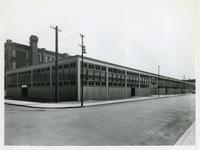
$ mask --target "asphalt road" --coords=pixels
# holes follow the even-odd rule
[[[195,95],[186,95],[188,96],[183,96],[142,101],[138,101],[123,103],[90,107],[83,108],[63,109],[38,109],[15,106],[5,105],[5,145],[62,145],[60,146],[69,145],[173,145],[185,131],[195,120]]]

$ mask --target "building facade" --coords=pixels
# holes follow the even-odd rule
[[[46,48],[38,48],[38,37],[34,35],[31,35],[29,39],[29,45],[25,45],[18,43],[14,42],[11,40],[7,40],[4,45],[5,55],[5,70],[12,70],[23,67],[34,65],[36,65],[47,62],[54,61],[55,57],[55,52],[50,51],[45,49]],[[62,54],[58,54],[58,58],[61,59],[68,57],[68,54],[66,53]]]
[[[158,88],[160,94],[178,94],[186,92],[193,92],[195,89],[195,85],[196,84],[164,76],[159,76],[159,77],[155,74],[122,66],[86,57],[84,57],[83,74],[83,82],[82,82],[84,86],[83,90],[84,100],[105,100],[122,98],[126,98],[136,96],[145,96],[154,95],[158,93]],[[6,73],[6,77],[7,81],[6,84],[7,96],[15,98],[39,99],[43,100],[54,101],[55,83],[55,66],[53,62],[47,62],[49,63],[44,63],[33,66],[29,66],[13,70],[8,70]],[[67,59],[63,59],[58,61],[58,89],[59,101],[80,100],[81,98],[81,56],[76,56],[68,57]]]

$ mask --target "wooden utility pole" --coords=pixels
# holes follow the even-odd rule
[[[159,90],[159,82],[160,70],[160,65],[158,65],[158,99],[160,95]]]
[[[81,107],[83,107],[83,83],[84,85],[83,80],[83,68],[84,70],[83,61],[83,54],[87,53],[86,52],[85,50],[86,50],[83,40],[84,36],[83,34],[80,34],[81,40],[81,45],[78,46],[80,46],[82,51],[81,60]]]
[[[184,87],[184,95],[186,92],[186,80],[185,75],[183,75]]]
[[[55,29],[55,103],[58,103],[59,99],[58,101],[58,78],[57,73],[58,71],[57,72],[58,68],[58,31],[62,32],[61,31],[61,30],[58,29],[58,26],[52,27],[53,26],[49,26],[53,29]]]

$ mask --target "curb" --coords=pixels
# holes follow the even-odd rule
[[[178,139],[174,145],[182,145],[182,144],[184,141],[188,136],[194,127],[195,126],[195,122],[193,122],[190,126],[179,139]]]
[[[66,109],[70,108],[68,109],[73,108],[83,108],[80,106],[70,106],[56,107],[48,107],[36,106],[32,106],[20,104],[14,104],[5,102],[4,104],[9,105],[19,106],[23,107],[34,108],[47,109]],[[84,105],[83,107],[85,107]]]
[[[86,105],[85,107],[90,107],[94,106],[103,105],[115,104],[129,102],[140,101],[144,101],[149,100],[158,99],[157,97],[153,97],[151,98],[146,98],[133,100],[129,100],[119,101],[116,100],[116,102],[105,103],[99,104]],[[169,98],[172,97],[185,96],[181,94],[182,95],[176,95],[163,97],[159,97],[159,99]]]
[[[147,98],[132,100],[117,101],[117,100],[113,102],[107,103],[91,104],[87,105],[87,104],[84,106],[83,107],[79,106],[70,106],[56,107],[57,106],[53,107],[47,107],[49,106],[45,107],[44,105],[44,107],[40,106],[34,106],[19,104],[14,104],[6,102],[4,102],[5,104],[10,105],[19,106],[33,108],[48,109],[63,109],[78,108],[89,107],[102,105],[106,105],[115,104],[128,102],[141,101],[156,99],[158,99],[157,97],[153,97],[151,98]],[[182,95],[175,95],[171,96],[161,97],[159,99],[174,97],[181,96],[185,96],[181,94]]]
[[[63,109],[78,108],[91,107],[95,106],[106,105],[116,104],[130,102],[138,101],[142,101],[155,99],[157,98],[150,98],[146,99],[142,99],[134,100],[121,101],[117,101],[116,99],[116,102],[104,103],[94,104],[84,105],[83,107],[79,106],[70,106],[56,107],[57,106],[53,107],[47,107],[43,106],[45,107],[39,106],[34,106],[19,104],[14,104],[5,102],[5,104],[10,105],[25,107],[33,108],[48,109]],[[165,98],[167,97],[162,97]]]
[[[129,102],[142,101],[156,99],[154,98],[149,98],[147,99],[142,99],[134,100],[120,101],[116,102],[118,101],[114,102],[106,103],[95,104],[87,105],[84,107],[89,107],[103,105],[107,105],[116,104]]]

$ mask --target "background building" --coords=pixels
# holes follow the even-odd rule
[[[195,89],[195,84],[188,82],[164,76],[160,75],[158,79],[158,74],[155,74],[118,65],[86,57],[84,57],[83,86],[84,84],[84,100],[103,100],[110,99],[125,98],[135,96],[143,96],[154,95],[158,93],[158,86],[159,88],[159,94],[178,94],[186,92],[193,92]],[[44,63],[33,66],[29,66],[13,70],[6,71],[7,85],[6,83],[7,95],[8,97],[34,99],[39,99],[43,100],[54,101],[55,83],[55,68],[54,62],[47,62],[49,63]],[[58,93],[60,101],[76,100],[80,100],[81,92],[81,56],[72,56],[65,59],[60,59],[58,62]]]
[[[38,37],[34,35],[31,35],[29,39],[30,41],[29,45],[25,45],[13,42],[12,40],[7,40],[4,46],[5,52],[5,70],[12,70],[23,67],[32,65],[36,65],[47,62],[53,61],[55,58],[55,53],[44,48],[38,48]],[[58,59],[62,59],[68,57],[68,54],[66,53],[62,54],[58,54]]]

